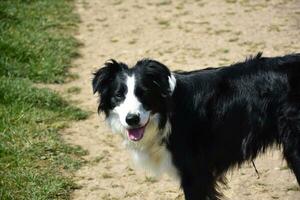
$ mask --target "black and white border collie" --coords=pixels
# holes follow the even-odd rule
[[[228,170],[245,162],[253,160],[258,154],[273,146],[281,147],[284,157],[300,185],[300,54],[295,54],[272,58],[262,57],[260,52],[257,56],[227,67],[206,69],[186,72],[180,71],[171,72],[165,65],[154,60],[146,59],[138,61],[131,69],[126,64],[113,60],[109,61],[95,73],[92,84],[94,93],[100,93],[99,112],[104,112],[107,121],[113,132],[120,133],[133,156],[134,160],[158,174],[166,172],[178,178],[187,200],[217,200],[222,196],[218,186],[224,183],[224,176]]]

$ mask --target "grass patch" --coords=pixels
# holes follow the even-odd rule
[[[74,94],[79,94],[81,92],[81,88],[76,86],[73,86],[67,89],[67,93]]]
[[[124,2],[121,0],[115,0],[117,1],[113,1],[112,4],[112,5],[116,6],[119,5],[120,5]]]
[[[109,40],[113,43],[116,43],[120,40],[118,38],[114,37]]]
[[[105,157],[106,156],[103,155],[99,156],[95,157],[95,159],[90,163],[96,164],[103,160]]]
[[[145,182],[152,183],[158,182],[156,181],[158,180],[154,177],[146,176],[145,178]]]
[[[222,29],[221,30],[217,30],[214,32],[217,36],[218,35],[225,33],[228,33],[232,31],[228,30]]]
[[[80,109],[70,105],[57,94],[49,89],[39,89],[33,86],[33,82],[52,83],[61,83],[69,74],[67,70],[73,57],[77,56],[76,49],[78,44],[71,35],[79,19],[72,13],[73,5],[73,0],[11,0],[9,1],[0,1],[0,121],[0,199],[68,199],[70,191],[76,187],[69,175],[85,161],[80,157],[87,153],[81,149],[64,144],[58,133],[60,129],[66,127],[69,121],[84,119],[89,115]]]
[[[231,38],[227,41],[230,42],[236,42],[240,39],[237,37],[233,37],[235,38]]]
[[[156,19],[158,23],[161,27],[166,28],[170,26],[170,21],[168,20],[155,18],[155,21]]]
[[[227,0],[224,2],[229,3],[236,3],[238,1],[236,0]]]
[[[287,187],[287,191],[300,191],[300,189],[298,185],[293,185],[295,186],[292,186],[288,188]]]
[[[170,25],[170,22],[167,20],[159,20],[158,23],[159,25],[168,26]]]
[[[72,58],[77,56],[76,47],[80,44],[68,33],[76,28],[76,24],[79,20],[77,16],[72,13],[73,5],[72,0],[37,0],[33,1],[27,0],[0,1],[0,52],[0,74],[10,77],[15,77],[28,78],[36,82],[57,83],[61,83],[68,74],[67,70],[70,64]]]
[[[128,44],[132,45],[137,43],[137,39],[133,39],[129,41]]]
[[[157,3],[156,2],[156,6],[165,6],[173,4],[172,3],[172,1],[170,0],[163,0],[165,1],[161,1]]]
[[[70,179],[62,176],[68,170],[69,172],[77,169],[83,161],[80,156],[86,153],[79,148],[64,145],[58,134],[58,130],[66,126],[69,120],[78,120],[86,118],[87,114],[79,109],[71,106],[55,93],[47,89],[38,89],[33,87],[30,81],[1,77],[0,80],[0,170],[0,199],[67,199],[69,192],[74,186]]]
[[[102,176],[102,178],[106,179],[113,178],[113,175],[108,173],[103,173]]]

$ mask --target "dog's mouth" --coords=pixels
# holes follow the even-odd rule
[[[138,128],[127,129],[128,137],[130,140],[134,141],[138,141],[142,139],[144,135],[145,129],[149,121],[145,124],[145,125]]]
[[[145,127],[144,125],[143,127],[131,129],[128,129],[128,136],[130,140],[134,141],[138,141],[142,139],[144,135]]]

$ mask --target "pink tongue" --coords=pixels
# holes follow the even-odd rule
[[[146,128],[142,127],[141,128],[133,129],[129,129],[128,132],[129,139],[135,141],[140,141],[138,140],[142,139],[144,133],[144,129]]]

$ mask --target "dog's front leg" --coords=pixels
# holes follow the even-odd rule
[[[215,188],[215,182],[213,177],[208,174],[210,173],[204,173],[201,175],[195,176],[190,175],[182,177],[181,186],[184,192],[185,198],[187,200],[219,200],[218,195],[219,195]]]

